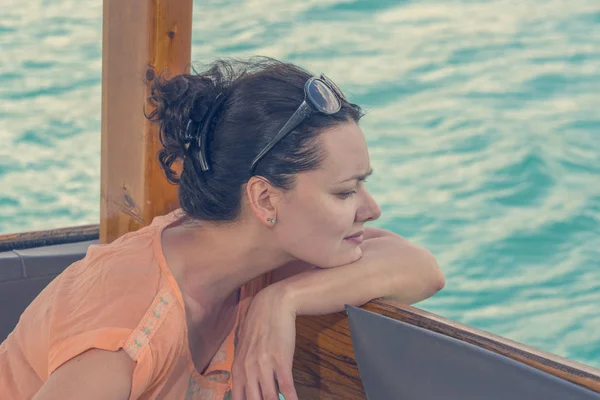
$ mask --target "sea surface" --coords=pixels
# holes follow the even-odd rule
[[[367,183],[384,211],[376,225],[395,231],[433,251],[448,278],[445,290],[418,306],[435,313],[592,366],[600,367],[600,0],[354,0],[218,0],[194,2],[193,60],[203,63],[222,56],[244,57],[259,54],[295,62],[316,72],[325,72],[369,112],[361,124],[368,138],[375,174]],[[0,11],[0,233],[56,228],[98,222],[99,213],[102,2],[86,0],[2,0]]]

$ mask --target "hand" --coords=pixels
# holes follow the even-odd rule
[[[297,400],[298,398],[293,384],[292,369],[296,335],[295,322],[296,315],[295,310],[285,299],[282,289],[282,283],[276,283],[260,291],[254,298],[242,323],[232,371],[232,400],[279,400],[278,391],[282,393],[286,400]]]

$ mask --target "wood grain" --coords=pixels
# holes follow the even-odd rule
[[[355,359],[347,317],[344,312],[316,317],[299,317],[297,321],[297,339],[293,370],[296,388],[300,399],[329,399],[333,400],[352,399],[364,399],[365,395]]]
[[[101,170],[101,206],[100,239],[105,244],[128,232],[136,230],[150,223],[155,216],[164,214],[178,207],[176,187],[167,182],[156,160],[156,154],[160,147],[156,126],[147,122],[143,112],[149,92],[146,82],[154,78],[155,72],[161,72],[166,77],[189,71],[191,46],[192,0],[104,0],[103,19],[102,131]]]

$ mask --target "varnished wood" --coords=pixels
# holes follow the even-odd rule
[[[99,225],[86,225],[81,226],[39,231],[35,231],[0,235],[0,252],[37,247],[99,239]]]
[[[146,83],[154,77],[154,71],[163,73],[167,76],[189,71],[191,50],[192,0],[104,0],[103,33],[102,121],[101,204],[100,239],[103,243],[110,242],[125,233],[136,230],[150,223],[153,217],[169,212],[177,207],[177,188],[167,183],[156,160],[156,155],[160,145],[155,125],[150,124],[145,118],[143,112],[149,92]]]
[[[365,399],[356,363],[350,336],[348,321],[345,312],[318,317],[299,317],[297,323],[297,335],[296,356],[294,362],[294,377],[297,389],[301,399]],[[375,300],[362,307],[370,311],[466,342],[504,356],[600,393],[600,370],[544,352],[490,333],[455,322],[417,308],[383,300]]]
[[[316,317],[298,317],[297,322],[297,337],[293,371],[296,389],[301,400],[315,399],[332,400],[355,399],[365,399],[364,391],[355,360],[347,317],[344,312]]]

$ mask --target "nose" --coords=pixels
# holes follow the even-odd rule
[[[363,203],[358,209],[356,214],[356,218],[357,222],[363,222],[372,221],[378,219],[381,215],[381,210],[377,203],[369,192],[365,190]]]

